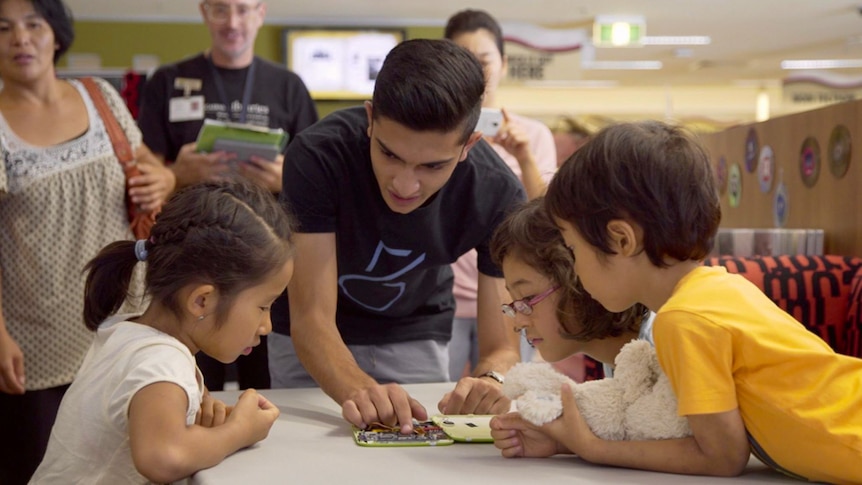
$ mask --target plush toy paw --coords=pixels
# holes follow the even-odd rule
[[[515,400],[518,411],[524,419],[533,424],[539,426],[557,419],[562,413],[562,403],[559,393],[553,394],[548,393],[540,394],[533,391],[528,391]]]
[[[560,396],[560,390],[563,383],[576,384],[567,377],[559,373],[549,363],[519,363],[507,372],[502,391],[505,395],[514,401],[518,411],[525,419],[535,425],[542,425],[555,419],[562,414],[562,406]]]

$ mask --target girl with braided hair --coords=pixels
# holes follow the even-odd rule
[[[283,293],[293,273],[292,221],[267,191],[246,182],[196,184],[175,194],[163,208],[148,240],[114,242],[104,248],[87,266],[84,318],[87,328],[96,332],[95,339],[73,384],[63,399],[44,458],[31,483],[167,483],[187,477],[195,471],[215,465],[231,453],[265,438],[280,411],[254,390],[245,390],[233,408],[208,397],[193,355],[200,351],[226,364],[251,351],[271,329],[270,306],[277,296]],[[144,314],[116,314],[127,295],[132,274],[138,263],[146,261],[146,294],[151,300]]]

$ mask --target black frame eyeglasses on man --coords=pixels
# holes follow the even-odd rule
[[[258,2],[254,4],[239,4],[232,6],[229,4],[221,2],[215,2],[203,1],[203,8],[208,19],[214,23],[225,23],[229,20],[232,13],[238,17],[241,22],[246,22],[259,12],[262,2]]]

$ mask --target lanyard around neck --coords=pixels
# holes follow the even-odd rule
[[[255,77],[255,59],[253,59],[247,71],[243,89],[242,105],[238,121],[241,123],[246,123],[247,111],[249,105]],[[229,120],[232,120],[232,113],[229,100],[225,88],[222,78],[210,55],[207,58],[215,85],[222,102],[227,112]]]

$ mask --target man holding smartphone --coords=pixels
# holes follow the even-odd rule
[[[211,47],[205,52],[158,69],[145,84],[139,121],[145,144],[162,157],[175,174],[178,188],[204,181],[217,180],[237,173],[275,193],[281,192],[282,171],[284,156],[280,153],[270,161],[254,155],[247,160],[238,160],[236,154],[217,150],[210,153],[198,153],[195,141],[205,118],[283,129],[291,138],[318,120],[315,106],[301,78],[283,67],[254,55],[254,42],[266,15],[266,4],[257,0],[205,0],[199,4],[199,10],[211,36]],[[250,355],[240,357],[236,364],[240,388],[270,388],[267,359],[266,345],[258,345]],[[225,378],[225,365],[199,353],[197,359],[209,390],[222,390]]]
[[[468,250],[477,249],[479,269],[479,326],[481,357],[473,376],[462,379],[442,398],[438,409],[447,414],[498,413],[509,410],[509,401],[501,394],[502,375],[519,360],[517,336],[504,321],[500,308],[504,291],[500,269],[491,262],[488,244],[495,227],[526,198],[520,182],[476,130],[484,88],[483,68],[470,52],[446,40],[412,40],[401,43],[387,55],[376,81],[373,97],[364,106],[337,111],[299,135],[285,153],[292,162],[285,167],[281,201],[299,219],[294,275],[288,289],[288,301],[277,301],[272,310],[273,332],[268,339],[273,387],[319,386],[342,406],[343,417],[360,428],[376,421],[388,425],[401,424],[403,433],[412,431],[412,418],[427,420],[427,412],[398,384],[448,381],[448,343],[454,309],[451,263]]]

